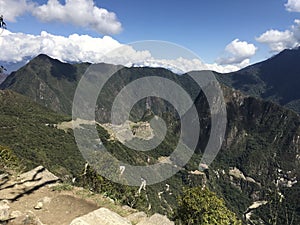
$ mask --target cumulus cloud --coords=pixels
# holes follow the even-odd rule
[[[18,17],[24,14],[24,13],[32,11],[34,8],[34,3],[30,0],[0,0],[0,13],[4,15],[5,15],[5,20],[12,22],[15,22],[17,17]]]
[[[82,27],[87,27],[91,28],[96,31],[103,34],[112,34],[119,33],[122,29],[121,23],[118,20],[115,13],[107,11],[106,9],[97,7],[93,0],[66,0],[64,5],[57,0],[48,0],[47,4],[41,5],[36,7],[33,11],[33,15],[43,21],[47,22],[54,21],[58,21],[66,23],[70,23]]]
[[[43,53],[63,61],[73,61],[78,62],[82,61],[97,62],[101,61],[103,55],[113,49],[122,46],[119,42],[108,36],[104,36],[103,38],[94,38],[87,35],[83,35],[73,34],[67,37],[49,34],[45,30],[39,35],[33,35],[21,33],[12,33],[6,30],[5,30],[0,39],[0,44],[1,48],[0,55],[0,60],[7,61],[12,61],[16,62],[21,61],[26,57],[33,57],[41,53]]]
[[[300,12],[300,1],[298,0],[288,0],[288,1],[285,5],[286,9],[291,12]]]
[[[222,73],[227,73],[231,72],[236,71],[248,65],[249,63],[248,61],[246,65],[245,64],[231,65],[223,65],[215,63],[212,64],[206,63],[198,59],[188,59],[180,57],[178,57],[178,58],[170,60],[162,59],[154,59],[146,60],[141,64],[144,66],[157,67],[161,67],[169,69],[173,71],[174,72],[179,74],[188,72],[193,71],[210,70]]]
[[[118,20],[116,14],[105,9],[96,6],[94,0],[65,0],[65,4],[61,4],[58,0],[48,0],[46,4],[40,5],[36,1],[28,0],[0,0],[0,13],[4,14],[5,20],[15,22],[17,17],[22,15],[27,12],[29,12],[34,16],[40,20],[46,22],[51,22],[56,21],[71,24],[80,27],[82,27],[94,30],[99,33],[104,34],[115,34],[121,32],[122,28],[121,24]]]
[[[267,31],[259,36],[256,40],[261,43],[267,44],[270,48],[272,52],[279,52],[285,49],[290,48],[294,48],[300,45],[300,20],[296,19],[290,29],[283,31],[276,30],[272,29]]]
[[[177,73],[183,73],[195,70],[213,70],[219,72],[230,72],[240,69],[240,66],[230,65],[206,64],[198,59],[188,59],[180,57],[173,59],[157,59],[152,56],[150,51],[146,50],[140,51],[135,50],[132,46],[122,44],[109,36],[105,36],[102,38],[95,38],[88,35],[83,35],[73,34],[67,37],[50,34],[44,31],[39,35],[33,35],[21,33],[13,33],[7,30],[5,30],[0,37],[0,60],[10,62],[20,62],[27,58],[32,58],[41,53],[49,55],[49,56],[65,62],[85,62],[98,63],[102,62],[114,64],[120,64],[126,66],[140,66],[163,67],[171,70]]]
[[[213,65],[219,70],[221,64],[226,70],[225,72],[229,72],[232,70],[236,70],[242,68],[250,64],[250,58],[256,53],[257,49],[257,47],[253,44],[249,43],[245,41],[240,41],[239,39],[235,39],[225,47],[225,52],[224,56],[221,57],[216,60],[217,63]]]

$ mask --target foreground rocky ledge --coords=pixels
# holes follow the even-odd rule
[[[144,212],[140,212],[127,206],[116,205],[109,199],[99,194],[92,193],[85,189],[71,186],[64,187],[63,184],[59,183],[59,178],[43,167],[40,166],[30,171],[17,176],[12,176],[8,174],[0,174],[0,225],[174,225],[174,222],[170,221],[167,217],[159,214],[155,214],[149,217]]]

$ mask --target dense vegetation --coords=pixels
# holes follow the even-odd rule
[[[66,116],[61,116],[33,102],[27,98],[11,91],[0,91],[0,145],[9,147],[18,158],[22,159],[22,163],[29,169],[40,164],[61,175],[72,174],[78,174],[82,169],[84,162],[82,157],[76,145],[72,131],[67,132],[55,128],[55,124],[66,120],[70,120],[70,117]]]
[[[178,207],[176,217],[178,217],[178,221],[180,224],[193,225],[203,225],[207,224],[216,225],[229,225],[227,224],[235,225],[242,224],[236,217],[234,213],[227,209],[223,200],[217,197],[215,193],[211,192],[209,189],[198,186],[193,188],[184,189],[183,194],[179,197],[178,202]]]
[[[186,76],[178,76],[165,69],[137,68],[125,68],[117,73],[105,87],[99,97],[99,104],[97,109],[105,108],[103,115],[96,111],[97,119],[101,122],[107,122],[112,100],[123,86],[135,79],[142,76],[160,76],[169,78],[181,84],[192,96],[199,114],[201,127],[200,140],[194,155],[187,165],[174,176],[163,182],[149,186],[137,196],[138,187],[130,187],[113,183],[100,176],[91,167],[84,173],[84,162],[75,144],[72,130],[64,131],[56,129],[53,125],[66,120],[70,120],[70,116],[60,116],[51,111],[32,102],[28,99],[10,91],[1,92],[0,145],[8,146],[16,156],[23,159],[25,164],[30,167],[38,164],[42,164],[58,174],[63,174],[71,173],[78,178],[78,183],[95,191],[104,193],[117,201],[145,210],[150,213],[157,212],[173,217],[178,205],[176,197],[182,195],[182,187],[191,188],[192,192],[185,192],[189,195],[195,191],[200,198],[216,199],[217,205],[227,208],[236,214],[239,219],[245,219],[244,215],[248,208],[253,202],[264,200],[268,203],[252,211],[251,219],[253,224],[300,224],[299,183],[293,183],[299,176],[300,120],[299,115],[276,104],[251,97],[246,97],[242,94],[229,88],[223,87],[227,108],[228,122],[226,136],[221,150],[217,158],[209,169],[195,174],[210,133],[210,115],[205,97],[199,90],[199,87]],[[28,96],[33,100],[56,111],[70,113],[72,97],[79,78],[88,64],[73,65],[65,64],[43,55],[31,61],[28,65],[9,77],[2,87],[10,88]],[[115,157],[131,164],[140,165],[147,165],[148,158],[154,164],[160,156],[169,156],[177,142],[180,125],[175,110],[166,102],[156,98],[150,98],[152,112],[145,113],[145,99],[136,104],[132,112],[132,120],[147,120],[155,114],[164,118],[168,123],[168,134],[164,142],[153,151],[147,152],[137,152],[127,148],[119,142],[109,140],[109,135],[102,127],[98,127],[99,134],[104,145]],[[216,195],[209,193],[204,197],[194,189],[205,184]],[[230,171],[236,167],[242,174],[232,175]],[[255,85],[255,80],[247,83],[259,88],[265,85]],[[111,161],[101,163],[100,168]],[[200,210],[202,206],[198,206],[195,210]],[[284,195],[283,199],[279,198],[280,194]],[[263,94],[263,89],[258,91]]]
[[[25,168],[22,167],[22,160],[17,157],[10,148],[2,146],[0,146],[0,173],[5,173],[11,170],[12,171],[21,171]]]

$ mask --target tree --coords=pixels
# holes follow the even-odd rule
[[[199,185],[199,187],[189,188],[183,190],[183,194],[178,198],[178,207],[176,215],[176,219],[179,224],[190,225],[202,225],[206,224],[213,225],[239,225],[243,223],[237,219],[236,215],[227,208],[223,199],[217,197],[215,193],[206,188],[202,189]]]

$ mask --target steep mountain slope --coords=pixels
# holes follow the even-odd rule
[[[217,78],[223,83],[229,86],[242,91],[245,94],[264,99],[273,101],[289,108],[299,113],[300,111],[300,92],[297,90],[300,85],[300,64],[298,63],[300,58],[300,48],[285,50],[269,59],[264,61],[247,67],[239,71],[226,74],[220,74],[216,73]],[[90,64],[86,63],[78,64],[73,64],[63,63],[59,61],[42,54],[33,59],[26,65],[16,72],[13,72],[1,86],[0,84],[0,89],[11,89],[17,92],[28,96],[41,104],[51,108],[56,111],[70,114],[73,95],[79,80]],[[164,69],[130,68],[122,70],[125,75],[129,73],[133,76],[137,76],[161,74],[164,76],[169,76],[174,77],[174,74]],[[116,79],[117,83],[124,83],[129,82],[123,79]],[[109,86],[114,90],[118,87]],[[24,83],[31,86],[23,85]]]
[[[246,94],[262,98],[267,100],[271,100],[296,111],[296,112],[300,113],[300,93],[299,89],[300,85],[300,47],[295,49],[287,49],[267,60],[247,67],[239,71],[227,74],[218,74],[220,81],[236,89],[240,90]]]
[[[16,72],[12,73],[0,86],[0,89],[9,89],[26,96],[38,103],[60,113],[71,115],[72,105],[74,94],[79,81],[81,77],[85,72],[90,64],[86,63],[78,64],[70,64],[61,62],[46,55],[41,54],[32,60],[26,65]],[[131,81],[141,77],[152,76],[156,76],[157,75],[170,78],[174,80],[178,80],[178,76],[170,71],[162,68],[123,68],[115,74],[109,83],[104,88],[99,97],[100,101],[97,107],[106,109],[111,107],[112,100],[125,85]],[[109,112],[107,111],[101,112],[101,118],[98,114],[96,109],[96,115],[101,122],[105,122],[108,121]],[[155,102],[161,102],[160,107],[156,107],[156,111],[163,111],[159,108],[166,105],[156,98]],[[104,64],[99,64],[100,66],[115,67],[114,65]],[[133,114],[138,114],[142,113],[139,109],[139,107],[135,107],[137,111]],[[145,105],[145,100],[140,103],[140,105]]]
[[[77,83],[81,76],[85,71],[89,64],[87,63],[77,64],[71,65],[73,64],[64,63],[42,54],[32,60],[27,64],[16,72],[13,72],[1,85],[1,89],[10,89],[28,97],[40,104],[50,108],[56,112],[65,113],[69,113],[71,110],[71,105],[72,103],[74,90],[76,89]]]
[[[300,159],[299,155],[300,143],[300,120],[299,115],[274,103],[245,96],[238,91],[234,91],[224,86],[223,89],[227,106],[227,117],[228,121],[225,139],[221,150],[217,158],[208,170],[204,172],[198,171],[201,157],[210,133],[211,117],[205,97],[197,85],[186,76],[178,76],[167,70],[158,68],[124,68],[114,75],[110,81],[105,86],[99,96],[100,102],[97,107],[96,111],[98,122],[107,122],[110,114],[111,102],[124,86],[137,78],[145,76],[156,76],[165,77],[178,83],[192,96],[199,114],[201,127],[200,138],[196,152],[188,164],[174,176],[163,182],[149,186],[142,193],[139,202],[135,197],[136,189],[112,184],[89,170],[88,176],[83,178],[79,177],[79,182],[96,191],[104,191],[116,199],[122,199],[145,210],[151,205],[151,211],[171,215],[176,207],[176,196],[180,194],[183,187],[191,187],[205,184],[225,199],[229,208],[234,211],[242,218],[250,220],[255,224],[275,224],[284,224],[293,219],[293,224],[299,224],[300,218],[299,201],[297,197],[299,193]],[[10,88],[28,96],[33,100],[54,110],[70,113],[72,97],[81,73],[88,64],[72,65],[61,63],[46,56],[41,55],[10,77],[3,83],[2,88]],[[145,99],[136,104],[132,112],[132,119],[142,118],[144,120],[156,114],[167,120],[168,134],[164,142],[153,151],[145,152],[138,152],[127,148],[117,140],[112,141],[103,127],[98,127],[102,142],[115,157],[131,164],[140,165],[148,165],[161,160],[160,156],[168,157],[177,143],[180,126],[176,112],[168,103],[157,98],[150,98],[148,104],[153,112],[148,113]],[[254,83],[253,73],[247,75],[250,87],[261,87],[260,97],[263,97],[265,81],[257,75],[258,82]],[[224,82],[232,85],[230,74]],[[51,139],[45,143],[45,147],[56,141]],[[256,206],[262,204],[258,209],[253,209],[252,204]],[[47,161],[49,156],[44,153],[43,157]],[[280,89],[280,94],[289,94]],[[246,85],[246,80],[241,80],[242,84]],[[44,94],[43,84],[47,87]],[[71,135],[73,131],[69,130],[67,134]],[[293,99],[298,96],[293,92]],[[49,123],[58,123],[53,121]]]
[[[27,98],[12,91],[6,90],[4,91],[0,91],[0,146],[6,146],[10,148],[17,157],[21,160],[23,165],[29,168],[42,164],[57,173],[63,175],[78,174],[82,169],[84,165],[83,159],[76,145],[72,132],[65,132],[56,128],[55,129],[55,124],[69,119],[69,117],[59,115],[47,108],[43,107]]]
[[[213,164],[205,172],[198,171],[200,160],[210,132],[210,117],[204,95],[200,94],[196,99],[195,103],[201,118],[201,128],[200,141],[194,155],[187,165],[179,173],[167,180],[158,184],[146,186],[146,191],[142,193],[154,211],[171,215],[176,208],[176,196],[181,194],[181,187],[192,187],[202,185],[208,186],[225,199],[228,207],[240,216],[246,218],[254,224],[274,224],[274,220],[279,224],[284,224],[293,218],[294,224],[298,224],[300,217],[298,206],[300,203],[298,197],[299,193],[300,159],[299,155],[300,143],[300,119],[299,115],[274,103],[245,96],[239,92],[224,87],[225,98],[227,103],[228,121],[226,136],[222,148]],[[108,143],[102,135],[103,143],[115,157],[130,164],[149,165],[158,161],[161,156],[167,157],[176,146],[176,134],[178,134],[178,126],[169,126],[174,139],[160,146],[153,151],[135,154],[136,152],[124,147],[121,143],[116,140],[112,143]],[[94,173],[89,173],[85,184],[90,188],[97,191],[101,191],[101,187],[105,186],[105,181],[96,179]],[[176,118],[164,117],[168,124],[173,124],[178,122]],[[118,186],[118,193],[124,193],[124,187]],[[261,204],[265,203],[257,209],[250,208]],[[116,193],[115,198],[125,198]],[[147,208],[144,204],[135,206]]]
[[[8,74],[1,74],[0,72],[0,84],[7,78]]]

